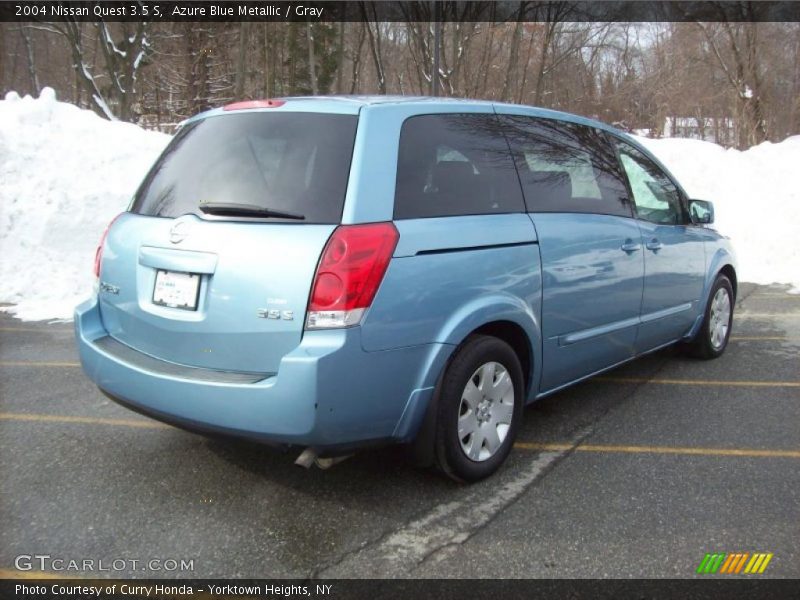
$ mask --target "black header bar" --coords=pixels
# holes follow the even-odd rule
[[[518,2],[514,1],[415,1],[315,1],[222,0],[210,1],[188,0],[153,1],[145,0],[76,0],[68,1],[38,0],[0,1],[0,21],[13,22],[74,20],[79,21],[152,21],[223,22],[227,21],[300,22],[372,21],[389,22],[427,22],[436,20],[446,22],[554,22],[679,22],[683,21],[780,22],[800,21],[800,1],[663,1],[639,0]]]

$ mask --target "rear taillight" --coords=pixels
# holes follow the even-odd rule
[[[121,213],[112,219],[104,231],[96,250],[94,264],[94,277],[99,279],[100,274],[103,250],[106,238],[111,227],[118,218],[125,213]]]
[[[306,322],[306,329],[338,328],[357,325],[372,302],[385,273],[399,238],[399,233],[391,222],[338,226],[325,246],[316,272],[310,298]]]

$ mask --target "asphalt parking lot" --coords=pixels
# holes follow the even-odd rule
[[[121,571],[68,573],[91,576],[178,577],[692,577],[706,553],[773,553],[763,577],[800,577],[800,295],[789,295],[783,287],[741,284],[732,340],[725,357],[709,363],[690,359],[669,348],[539,402],[528,409],[515,452],[500,474],[474,486],[457,485],[431,472],[413,469],[396,448],[363,452],[327,471],[294,467],[294,456],[249,444],[209,439],[159,424],[117,406],[101,395],[79,370],[70,324],[26,323],[0,316],[0,576],[22,576],[13,568],[17,555],[45,554],[67,560],[128,561]],[[193,560],[193,570],[166,572],[141,566],[148,560]],[[36,576],[40,564],[23,574]]]

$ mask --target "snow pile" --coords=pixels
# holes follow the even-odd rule
[[[75,305],[90,295],[93,283],[92,273],[95,248],[108,222],[126,208],[141,179],[170,138],[164,134],[146,131],[132,124],[107,121],[90,112],[56,100],[54,90],[45,87],[38,99],[9,92],[0,104],[0,266],[0,303],[15,304],[5,309],[26,320],[70,318]]]
[[[800,136],[794,136],[776,144],[766,142],[745,151],[726,149],[709,142],[676,138],[662,139],[639,138],[667,167],[683,185],[690,197],[713,201],[715,208],[715,228],[731,238],[737,253],[740,280],[764,284],[787,283],[794,285],[794,292],[800,292],[800,244],[797,239],[800,228]]]

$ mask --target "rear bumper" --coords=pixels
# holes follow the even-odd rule
[[[76,338],[83,370],[104,393],[130,408],[184,428],[219,432],[273,443],[312,446],[320,450],[365,445],[379,441],[407,441],[413,438],[422,419],[438,375],[452,348],[444,344],[430,344],[378,352],[367,352],[362,349],[360,328],[306,332],[300,345],[282,359],[277,374],[255,382],[218,381],[191,377],[191,369],[156,368],[153,357],[141,355],[145,360],[135,360],[131,353],[110,352],[108,344],[100,341],[108,338],[96,301],[92,299],[77,307],[75,315]]]

